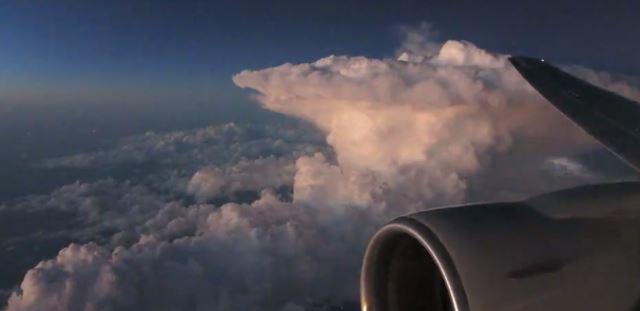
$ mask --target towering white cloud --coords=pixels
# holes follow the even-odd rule
[[[313,176],[332,180],[331,185],[341,184],[346,193],[330,191],[346,203],[368,205],[393,198],[403,198],[398,206],[410,206],[414,204],[454,202],[462,200],[469,187],[468,178],[477,174],[495,157],[511,150],[515,143],[531,141],[530,153],[544,155],[565,152],[568,145],[572,152],[591,146],[593,142],[555,111],[524,81],[507,60],[507,56],[488,52],[464,41],[451,41],[438,45],[440,49],[431,55],[434,43],[430,43],[424,55],[410,56],[422,51],[414,46],[421,38],[412,33],[409,37],[408,50],[401,53],[401,60],[340,56],[330,56],[308,64],[288,64],[256,71],[244,71],[233,77],[237,85],[258,91],[257,98],[266,108],[310,121],[327,134],[328,143],[336,152],[335,167],[316,168]],[[319,160],[301,159],[298,163],[311,163]],[[296,181],[305,181],[309,178],[296,177]]]

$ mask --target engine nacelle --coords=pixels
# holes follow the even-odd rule
[[[371,239],[364,258],[361,279],[361,295],[362,311],[407,311],[430,310],[435,311],[566,310],[640,310],[640,183],[618,183],[582,187],[551,193],[520,202],[479,204],[434,209],[400,217],[382,228]]]

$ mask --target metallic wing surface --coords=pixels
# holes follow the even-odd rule
[[[609,149],[637,170],[640,170],[640,104],[609,91],[603,89],[571,75],[557,68],[542,60],[528,57],[511,57],[510,60],[514,66],[529,83],[555,107],[566,116]]]

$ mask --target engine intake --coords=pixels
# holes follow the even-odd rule
[[[381,229],[372,239],[367,250],[363,267],[363,273],[361,291],[363,310],[387,310],[391,311],[412,310],[450,311],[461,310],[460,306],[465,305],[464,296],[457,274],[445,249],[429,229],[408,218],[400,218]]]

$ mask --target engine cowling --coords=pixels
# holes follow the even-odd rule
[[[438,311],[561,310],[640,310],[640,183],[617,183],[581,187],[543,195],[519,202],[479,204],[433,209],[397,218],[379,230],[371,239],[364,258],[361,277],[361,297],[362,311],[405,311],[429,310]]]

